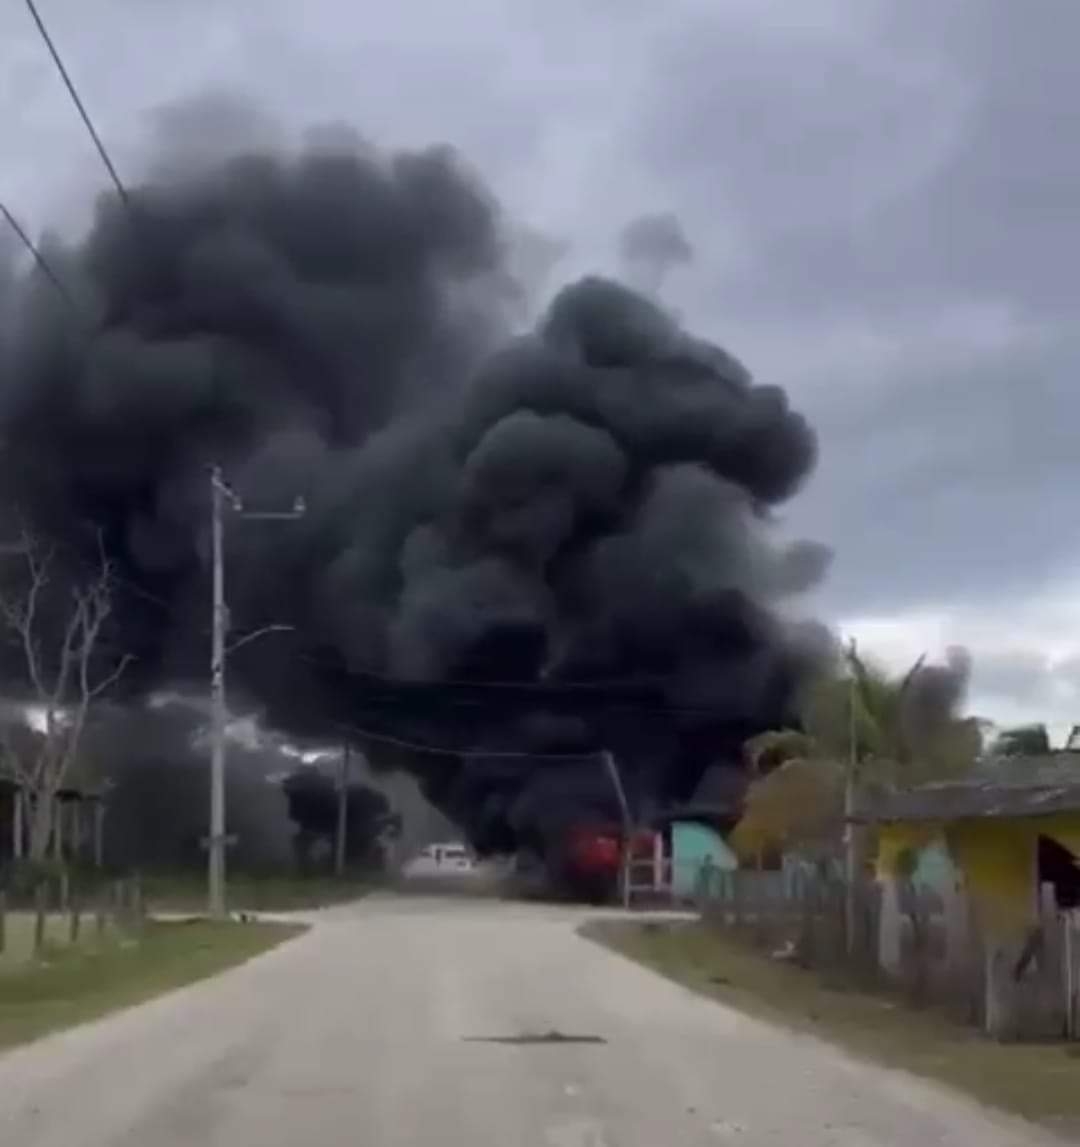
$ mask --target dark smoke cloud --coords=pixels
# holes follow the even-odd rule
[[[688,335],[663,310],[613,281],[589,278],[561,289],[531,332],[511,338],[507,328],[520,298],[504,268],[503,222],[490,197],[449,149],[389,155],[323,135],[297,154],[261,153],[154,167],[158,175],[133,190],[135,219],[103,199],[90,235],[61,256],[93,327],[88,335],[35,279],[22,281],[17,326],[4,355],[4,481],[14,500],[77,566],[93,555],[99,531],[121,577],[110,647],[139,657],[126,682],[133,691],[203,675],[207,654],[207,463],[220,462],[249,508],[282,508],[303,494],[309,511],[300,522],[230,521],[227,582],[235,631],[273,624],[294,627],[250,643],[230,661],[231,685],[259,703],[270,724],[298,735],[326,736],[347,725],[377,767],[409,769],[482,848],[541,841],[571,820],[615,814],[597,750],[617,753],[638,810],[689,797],[708,766],[737,756],[744,736],[789,719],[795,685],[819,652],[818,636],[776,611],[782,597],[812,585],[826,564],[821,548],[775,542],[768,511],[797,492],[815,462],[815,437],[778,388],[758,384],[726,351]],[[189,144],[191,117],[178,117]]]
[[[104,838],[106,864],[120,868],[139,866],[170,869],[193,868],[205,863],[205,839],[207,822],[207,732],[205,716],[177,704],[161,707],[104,705],[87,731],[80,754],[97,782],[109,785],[109,805]],[[230,864],[244,872],[287,867],[293,859],[293,839],[297,826],[280,783],[282,773],[296,765],[273,748],[230,743],[227,791],[231,831],[237,838],[230,852]]]

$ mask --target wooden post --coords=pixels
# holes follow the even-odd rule
[[[798,891],[800,914],[800,935],[798,945],[799,962],[806,968],[814,967],[815,959],[814,942],[815,938],[814,923],[815,900],[817,892],[816,880],[810,873],[803,872],[799,874]]]
[[[1062,944],[1063,950],[1065,1010],[1065,1033],[1067,1039],[1072,1040],[1076,1037],[1076,965],[1075,918],[1073,912],[1065,912],[1062,919],[1063,927]]]
[[[70,857],[74,863],[78,863],[82,849],[83,841],[84,808],[85,798],[80,797],[73,806],[71,812],[70,834],[69,839]]]
[[[76,945],[79,939],[81,920],[81,915],[80,906],[77,899],[73,897],[70,908],[69,929],[69,941],[72,946]]]
[[[944,912],[945,944],[945,962],[947,976],[951,987],[964,979],[969,969],[969,953],[971,941],[970,929],[971,913],[961,876],[958,872],[948,883],[942,895]]]
[[[34,957],[39,956],[44,946],[47,905],[47,885],[43,882],[39,882],[35,889],[35,917],[33,947]]]
[[[103,941],[107,927],[108,905],[108,893],[107,888],[99,890],[96,899],[96,928],[97,938],[99,942]]]
[[[141,931],[145,923],[146,915],[142,884],[141,873],[136,873],[132,879],[131,895],[132,899],[132,914],[134,922],[136,928]]]
[[[878,934],[878,963],[883,973],[889,977],[898,977],[901,972],[901,927],[902,921],[899,898],[899,884],[895,875],[890,874],[881,881],[881,903]]]
[[[1055,886],[1051,881],[1040,884],[1040,912],[1039,919],[1042,939],[1039,960],[1040,994],[1037,1036],[1062,1037],[1066,1032],[1068,987],[1064,969],[1064,944],[1063,931],[1064,917],[1058,911]]]
[[[657,831],[653,840],[653,882],[655,892],[661,892],[664,888],[665,881],[664,862],[665,858],[664,849],[664,836],[662,831]],[[672,870],[670,882],[667,889],[670,896],[674,898],[675,888],[674,871]]]
[[[125,902],[125,883],[121,878],[112,885],[113,916],[116,926],[121,928],[126,925],[125,912],[126,907]]]
[[[94,839],[93,846],[95,867],[99,869],[103,867],[104,855],[104,827],[106,808],[103,797],[99,796],[95,803],[93,829]]]
[[[57,862],[61,862],[63,858],[63,838],[64,806],[58,797],[53,797],[53,835],[54,857]]]
[[[1009,1039],[1013,1034],[1009,966],[1008,953],[1000,943],[988,937],[985,950],[986,969],[985,974],[985,1030],[988,1036],[999,1039]]]
[[[0,955],[2,955],[6,946],[6,929],[7,897],[6,892],[0,890]]]
[[[15,789],[13,809],[13,855],[15,860],[22,860],[24,852],[25,797],[21,786]]]
[[[622,889],[622,905],[624,909],[630,909],[632,902],[632,846],[630,837],[624,834],[622,845],[621,883]]]

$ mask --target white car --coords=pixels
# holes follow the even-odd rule
[[[454,842],[429,844],[403,865],[402,875],[406,877],[434,877],[467,875],[476,871],[476,863],[465,844]]]

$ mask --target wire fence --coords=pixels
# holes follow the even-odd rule
[[[850,890],[841,880],[820,878],[808,872],[729,871],[705,868],[699,874],[697,902],[704,922],[737,940],[811,970],[833,987],[883,989],[913,1007],[933,1006],[1002,1040],[1080,1038],[1080,913],[1058,909],[1051,884],[1043,886],[1035,919],[1026,926],[993,935],[982,924],[975,904],[959,885],[942,891],[904,881],[860,881]]]

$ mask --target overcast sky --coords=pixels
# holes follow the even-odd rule
[[[433,0],[39,0],[40,7],[120,167],[130,175],[144,165],[153,110],[181,98],[222,92],[248,96],[289,131],[314,122],[345,121],[388,146],[452,141],[497,190],[509,215],[565,244],[551,281],[587,267],[615,267],[620,226],[643,213],[673,212],[695,252],[692,263],[671,270],[663,294],[689,321],[738,355],[760,379],[782,383],[819,429],[822,462],[804,492],[785,508],[786,527],[834,546],[835,564],[811,606],[883,659],[896,663],[959,641],[975,654],[974,710],[1001,720],[1050,719],[1058,728],[1080,718],[1080,542],[1072,513],[1079,400],[1073,397],[1080,356],[1080,82],[1074,60],[1080,28],[1079,0]],[[20,0],[0,2],[0,196],[35,229],[56,221],[75,227],[105,178]]]

